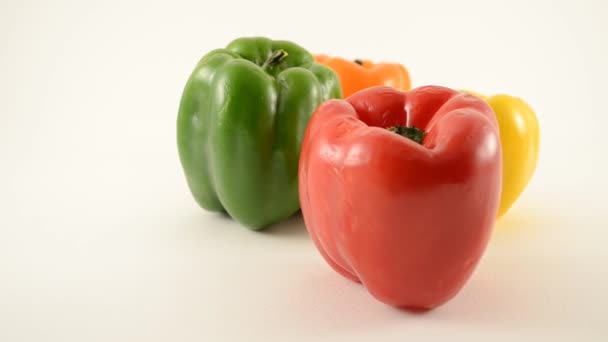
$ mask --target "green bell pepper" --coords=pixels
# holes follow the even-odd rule
[[[288,41],[274,41],[260,37],[236,39],[225,48],[211,51],[201,59],[191,75],[182,94],[177,123],[177,135],[179,155],[189,188],[198,204],[207,210],[227,212],[232,218],[253,229],[259,229],[287,218],[299,209],[297,172],[300,149],[307,122],[319,104],[328,99],[341,97],[341,88],[337,76],[328,68],[314,62],[313,56],[300,46]]]

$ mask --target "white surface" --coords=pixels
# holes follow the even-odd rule
[[[273,341],[350,340],[354,341],[501,340],[599,341],[608,339],[608,282],[606,149],[607,7],[604,1],[491,1],[334,3],[250,1],[246,3],[171,2],[162,6],[146,1],[5,1],[0,2],[0,313],[0,341]],[[489,93],[504,92],[523,97],[537,110],[542,130],[541,162],[529,188],[507,217],[499,223],[485,257],[464,290],[449,304],[426,314],[409,314],[378,303],[360,286],[338,276],[322,261],[307,236],[300,217],[262,233],[249,232],[230,220],[197,208],[188,191],[177,157],[175,133],[176,110],[183,85],[196,61],[206,52],[247,34],[295,40],[314,52],[402,62],[410,69],[415,86],[432,83]]]

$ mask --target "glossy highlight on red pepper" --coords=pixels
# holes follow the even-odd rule
[[[501,186],[501,149],[496,118],[488,104],[476,97],[443,87],[427,86],[404,92],[388,87],[376,87],[361,91],[344,100],[330,100],[322,104],[313,115],[305,133],[299,165],[299,195],[306,227],[317,248],[330,266],[343,276],[362,283],[374,297],[390,305],[415,309],[433,309],[455,296],[472,274],[487,245],[498,210]]]

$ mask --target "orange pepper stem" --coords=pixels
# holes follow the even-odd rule
[[[359,59],[355,59],[354,62],[359,65],[363,65],[363,61]]]
[[[420,145],[425,135],[425,131],[418,128],[414,126],[410,127],[404,126],[394,126],[386,128],[390,131],[412,140]]]

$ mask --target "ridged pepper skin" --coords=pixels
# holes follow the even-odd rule
[[[431,309],[443,304],[458,293],[475,269],[488,243],[498,210],[501,184],[501,149],[497,124],[494,113],[487,103],[477,97],[443,87],[427,86],[404,92],[385,87],[368,88],[344,100],[330,100],[321,105],[313,116],[306,132],[300,158],[300,198],[306,227],[317,248],[330,266],[343,276],[362,283],[374,297],[390,305],[413,309]],[[415,130],[411,138],[394,133]]]
[[[396,63],[375,63],[366,59],[349,60],[339,57],[332,57],[320,54],[315,56],[316,61],[329,67],[336,72],[340,80],[344,97],[347,97],[359,91],[370,87],[379,86],[389,86],[403,91],[407,91],[411,89],[411,82],[409,72],[403,65]]]
[[[177,122],[177,139],[180,160],[190,189],[197,203],[203,208],[213,211],[224,211],[237,221],[252,229],[259,229],[282,220],[299,210],[297,171],[301,142],[309,119],[319,104],[328,99],[342,97],[338,78],[332,70],[314,62],[313,56],[303,48],[289,41],[274,41],[260,36],[235,39],[226,48],[214,50],[205,55],[196,66],[183,90]]]
[[[492,108],[498,121],[503,155],[503,184],[500,204],[498,213],[498,217],[503,216],[513,205],[527,186],[536,168],[539,153],[540,135],[539,124],[535,112],[525,101],[517,97],[501,94],[487,97],[470,91],[465,91],[484,99]]]

